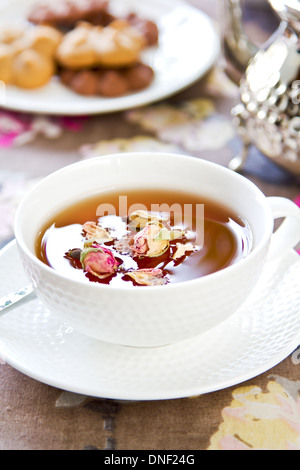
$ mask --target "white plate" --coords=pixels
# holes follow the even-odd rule
[[[219,40],[211,21],[204,13],[180,0],[110,0],[111,10],[120,15],[133,11],[146,18],[154,20],[158,25],[160,32],[159,46],[151,48],[144,53],[143,58],[144,62],[152,66],[155,72],[155,79],[149,88],[139,92],[116,98],[84,97],[74,93],[54,79],[47,85],[39,90],[27,91],[9,85],[2,99],[4,107],[8,109],[28,112],[54,114],[77,115],[113,112],[127,109],[151,103],[176,93],[192,84],[204,75],[216,62],[220,49]],[[0,9],[0,22],[6,22],[16,19],[16,11],[20,17],[26,18],[29,9],[38,0],[5,0]]]
[[[0,317],[0,357],[16,369],[37,380],[64,390],[91,396],[129,400],[147,400],[170,399],[192,396],[215,391],[243,382],[269,369],[283,360],[300,344],[300,256],[294,252],[289,252],[280,263],[269,264],[265,269],[259,286],[247,303],[227,321],[201,336],[177,344],[155,348],[134,348],[108,344],[83,336],[51,314],[37,299]],[[15,243],[12,242],[0,252],[0,296],[22,287],[26,282]]]

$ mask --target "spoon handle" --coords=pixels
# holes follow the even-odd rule
[[[17,306],[20,306],[21,302],[23,302],[28,301],[32,299],[34,294],[34,288],[31,286],[27,286],[15,292],[10,293],[0,298],[0,316],[2,316],[7,310]]]

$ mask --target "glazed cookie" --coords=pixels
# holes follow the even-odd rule
[[[11,44],[15,42],[15,41],[23,36],[25,32],[28,28],[28,23],[26,22],[14,22],[10,24],[1,24],[0,29],[0,43],[3,44]]]
[[[14,53],[13,48],[8,44],[0,44],[0,80],[6,83],[7,84],[11,83],[12,77],[12,68]]]
[[[121,67],[129,65],[139,60],[140,55],[145,46],[145,42],[143,36],[125,20],[116,20],[106,27],[93,26],[88,23],[81,23],[73,30],[65,35],[57,50],[57,61],[64,67],[79,69],[83,67],[94,67],[98,66],[113,67]]]
[[[14,46],[17,52],[27,49],[33,49],[43,55],[54,58],[56,50],[62,39],[63,35],[55,28],[45,25],[40,26],[32,27],[27,28],[23,35],[14,42]]]
[[[56,70],[56,64],[54,55],[63,35],[57,30],[49,26],[31,26],[27,24],[27,27],[21,30],[17,28],[5,26],[0,29],[0,36],[3,42],[0,42],[0,79],[7,84],[15,85],[22,88],[31,89],[45,85],[51,78]]]
[[[98,59],[98,65],[106,67],[122,67],[130,65],[139,60],[141,52],[146,46],[146,44],[143,36],[136,28],[132,27],[128,21],[124,20],[116,20],[107,27],[102,28],[98,37],[97,28],[93,29],[91,33],[91,40],[93,41]]]
[[[11,82],[15,85],[22,88],[31,89],[40,87],[46,84],[51,78],[55,72],[55,68],[53,60],[47,56],[40,53],[32,49],[27,49],[17,54],[14,58],[12,65],[12,71]]]
[[[57,50],[56,56],[59,63],[66,67],[77,69],[93,66],[97,61],[97,56],[93,46],[91,45],[90,34],[93,27],[87,23],[80,23],[76,28],[64,36]]]

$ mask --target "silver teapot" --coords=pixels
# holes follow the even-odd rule
[[[240,0],[223,0],[226,16],[223,22],[225,26],[223,36],[224,55],[234,67],[234,71],[240,71],[242,77],[239,82],[240,90],[240,101],[232,110],[233,118],[243,142],[243,149],[240,155],[236,156],[228,165],[236,171],[242,170],[248,155],[249,146],[253,144],[265,155],[282,167],[296,175],[300,176],[300,17],[300,0],[268,0],[271,6],[279,17],[280,21],[278,29],[260,49],[253,44],[245,33],[242,22],[242,8]]]

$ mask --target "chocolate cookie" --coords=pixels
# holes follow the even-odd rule
[[[138,29],[145,39],[147,46],[153,46],[158,44],[159,34],[158,28],[155,22],[151,20],[145,19],[140,17],[134,13],[130,13],[125,19],[133,26]]]
[[[37,3],[28,15],[28,20],[35,24],[49,24],[58,27],[67,27],[71,28],[75,26],[78,21],[88,21],[97,19],[97,22],[101,20],[107,23],[111,21],[111,15],[107,12],[108,4],[108,0],[63,0],[59,2],[49,2]]]
[[[125,95],[126,93],[138,91],[148,87],[153,80],[154,74],[152,68],[142,63],[138,63],[130,67],[119,69],[106,69],[100,68],[92,70],[88,69],[78,71],[67,69],[60,70],[60,76],[61,82],[77,93],[86,96],[116,97]]]

